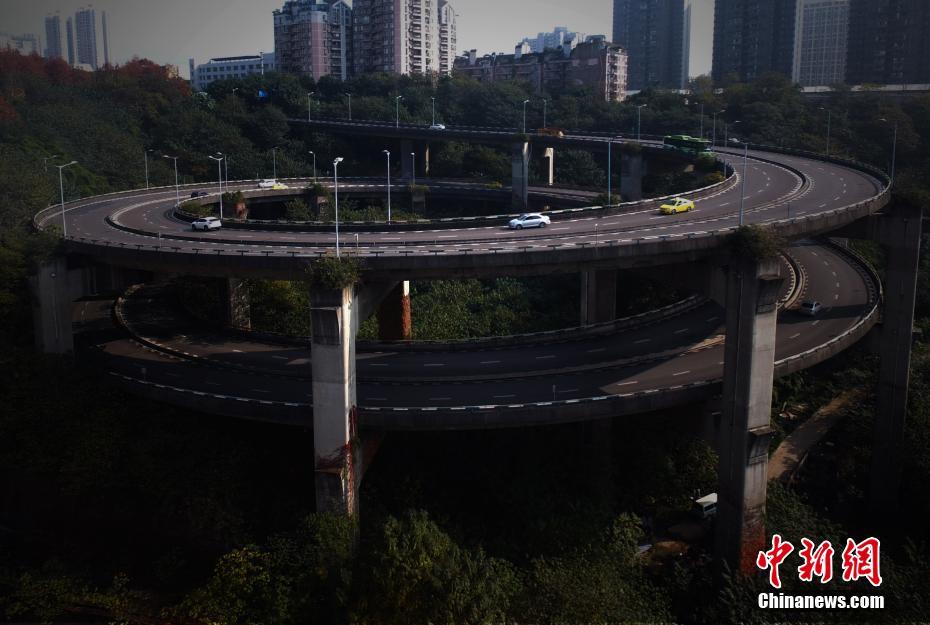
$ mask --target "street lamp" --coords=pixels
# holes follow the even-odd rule
[[[395,127],[398,128],[399,126],[399,100],[403,99],[403,95],[399,95],[395,97]]]
[[[726,122],[724,122],[725,138],[724,136],[725,142],[725,147],[729,145],[728,129],[730,125],[736,126],[734,125],[738,124],[742,122],[738,120],[733,122],[729,124]]]
[[[223,217],[223,195],[222,172],[222,164],[224,160],[222,156],[217,157],[213,156],[208,156],[211,160],[215,160],[218,165],[218,182],[220,191],[219,214],[221,221]]]
[[[607,156],[608,154],[607,173],[607,206],[610,206],[612,204],[611,191],[611,177],[612,170],[611,166],[612,146],[612,141],[608,138],[608,149]]]
[[[526,134],[526,106],[530,101],[531,100],[527,99],[523,101],[523,134]]]
[[[700,106],[700,137],[703,141],[704,137],[704,103],[702,102]]]
[[[222,171],[221,169],[220,184],[220,188],[221,194],[224,190],[224,186],[226,186],[224,182],[224,178],[226,178],[222,175]],[[222,152],[218,151],[215,154],[216,156],[221,158],[221,160],[225,160],[225,156]],[[225,162],[221,165],[225,170],[226,164]],[[228,185],[226,189],[228,191]]]
[[[47,162],[54,159],[60,156],[56,154],[46,157],[43,158],[43,166],[46,173],[47,171]]]
[[[335,222],[336,244],[336,255],[338,259],[340,255],[339,240],[339,224],[338,207],[339,209],[338,200],[338,166],[344,159],[341,157],[337,157],[333,162],[334,171],[335,207]]]
[[[170,159],[174,160],[174,167],[176,187],[176,207],[180,206],[179,188],[178,173],[177,164],[178,156],[171,156],[163,155],[163,158]]]
[[[351,107],[352,99],[352,94],[350,93],[345,93],[345,94],[348,98],[348,118],[351,122],[352,118],[352,105]]]
[[[276,172],[276,151],[278,146],[274,146],[272,149],[273,157],[273,179],[275,180],[277,179]]]
[[[894,123],[893,140],[892,157],[890,173],[890,186],[893,186],[895,179],[896,152],[896,148],[898,127],[898,123],[896,120]],[[879,121],[889,123],[889,120],[885,118],[880,118]]]
[[[312,156],[313,160],[313,179],[315,183],[317,180],[316,159],[316,156],[314,151],[308,151],[308,155],[309,154]]]
[[[412,168],[411,171],[412,175],[411,180],[411,184],[414,185],[416,184],[415,169],[416,163],[415,156],[415,152],[410,152],[411,160],[411,164]]]
[[[637,106],[637,142],[641,142],[641,109],[647,106],[647,104],[642,104]]]
[[[64,204],[63,181],[63,177],[62,173],[63,169],[77,163],[77,161],[72,161],[64,165],[55,166],[59,169],[60,190],[61,196],[61,212],[62,228],[63,238],[67,238],[67,230],[65,217]]]
[[[544,97],[543,102],[543,128],[547,128],[547,109],[548,99]]]
[[[712,147],[716,147],[716,119],[718,114],[726,113],[726,109],[714,112],[713,115],[713,126],[712,143]]]
[[[435,97],[431,97],[432,105],[432,124],[434,127],[436,123],[435,108],[436,99]]]
[[[311,121],[312,96],[316,93],[314,92],[308,92],[307,96],[308,98],[308,122]]]
[[[145,149],[143,153],[144,153],[145,177],[145,188],[148,190],[150,186],[149,183],[149,177],[148,164],[147,157],[148,153],[152,151],[151,149]]]
[[[741,228],[744,222],[743,211],[744,211],[745,189],[748,172],[747,166],[748,164],[748,142],[743,141],[744,149],[743,169],[741,183],[741,192],[738,216],[738,224]],[[734,125],[741,122],[736,121]]]
[[[822,110],[826,111],[828,119],[827,120],[826,150],[826,156],[830,157],[830,150],[831,128],[831,123],[832,111],[824,107],[818,107]]]
[[[390,223],[391,221],[391,192],[390,169],[390,151],[386,149],[382,151],[386,155],[387,167],[387,222]]]

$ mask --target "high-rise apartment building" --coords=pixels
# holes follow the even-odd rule
[[[329,30],[330,8],[327,3],[313,0],[288,0],[282,8],[274,11],[274,36],[276,61],[281,71],[290,73],[301,74],[317,79],[330,74],[331,68],[330,54],[331,52]]]
[[[685,0],[614,0],[613,31],[613,42],[626,49],[628,56],[628,81],[630,90],[640,90],[649,87],[657,87],[677,89],[682,88],[684,45]]]
[[[804,86],[827,86],[845,82],[848,28],[849,24],[849,0],[798,0],[797,9],[792,80]]]
[[[66,25],[67,52],[68,56],[68,65],[74,66],[76,61],[75,54],[74,26],[72,17],[68,17]]]
[[[104,63],[104,67],[109,66],[110,62],[109,52],[108,35],[107,18],[107,14],[104,10],[101,17],[102,29],[103,43]]]
[[[330,74],[344,81],[353,75],[353,8],[343,0],[338,0],[330,4],[329,23],[330,57]]]
[[[75,16],[76,34],[77,63],[86,65],[95,70],[98,68],[98,62],[95,13],[94,9],[89,6],[77,11]]]
[[[457,43],[456,16],[454,7],[449,0],[439,0],[439,65],[438,70],[441,75],[451,75],[457,53]]]
[[[60,18],[58,14],[45,16],[45,26],[46,42],[45,57],[50,59],[63,57],[62,52],[62,44]]]
[[[714,12],[713,63],[712,75],[715,81],[724,82],[733,79],[744,82],[753,80],[766,72],[775,71],[791,76],[793,65],[796,0],[716,0]]]
[[[930,42],[927,37],[930,30],[930,4],[925,0],[850,0],[849,25],[846,78],[848,84],[891,84],[930,83]]]
[[[689,85],[690,79],[691,30],[692,26],[692,10],[693,0],[685,0],[683,23],[682,60],[682,70],[681,83],[684,89]]]
[[[383,72],[402,74],[431,74],[439,71],[439,13],[438,0],[354,0],[354,60],[356,73]]]

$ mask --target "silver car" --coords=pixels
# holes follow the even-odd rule
[[[550,219],[548,216],[537,213],[526,213],[528,214],[523,214],[509,222],[509,228],[520,230],[524,228],[531,228],[536,227],[543,228],[550,224]]]
[[[809,316],[815,316],[821,311],[822,307],[821,303],[815,300],[804,300],[801,304],[799,310],[803,314]]]

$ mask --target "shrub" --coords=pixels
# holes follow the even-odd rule
[[[222,198],[224,204],[226,205],[235,206],[246,201],[244,194],[240,191],[233,192],[229,192],[223,193]]]
[[[712,172],[703,177],[702,186],[710,186],[724,181],[725,177],[722,173],[718,172]]]
[[[214,212],[212,205],[204,205],[197,201],[192,200],[182,203],[180,208],[182,212],[195,217],[203,217],[212,216]]]
[[[736,257],[758,260],[766,260],[776,257],[784,245],[784,241],[771,230],[757,225],[741,226],[730,238],[731,251]]]
[[[311,288],[327,290],[338,290],[351,286],[360,280],[361,264],[357,257],[346,255],[338,257],[334,255],[327,255],[311,262],[307,270],[307,275]]]
[[[712,154],[704,152],[698,155],[695,161],[695,167],[701,170],[708,171],[714,169],[716,166],[716,157]]]
[[[310,213],[308,204],[303,199],[296,198],[286,202],[284,205],[285,219],[289,221],[310,221]]]

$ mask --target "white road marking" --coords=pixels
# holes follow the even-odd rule
[[[642,339],[640,340],[634,341],[634,344],[642,344],[647,343],[651,341],[651,339],[647,338],[646,339]]]
[[[798,338],[801,334],[799,333],[797,333],[789,337],[789,340],[792,339]]]
[[[444,366],[444,363],[425,363],[424,366],[427,367],[440,367]]]
[[[555,355],[545,355],[541,356],[537,356],[536,358],[537,360],[544,359],[551,359],[555,358]]]
[[[587,350],[587,353],[595,353],[602,352],[606,351],[606,348],[593,348],[595,349],[591,349]]]
[[[498,364],[502,361],[496,360],[492,360],[488,361],[481,361],[480,364]]]
[[[690,373],[690,370],[686,371],[684,371],[671,374],[674,376],[678,376],[685,375]]]

